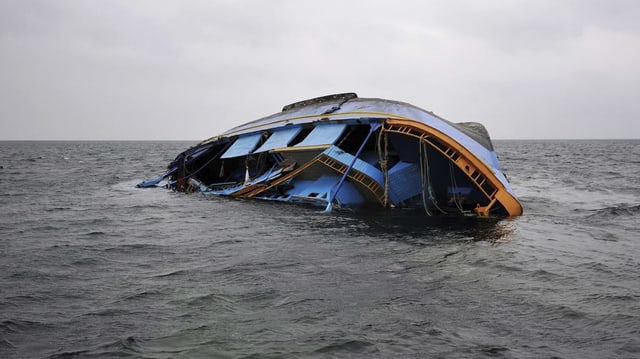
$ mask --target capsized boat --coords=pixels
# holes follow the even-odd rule
[[[200,192],[205,194],[317,205],[326,209],[374,207],[397,208],[422,208],[429,215],[450,214],[504,217],[522,215],[522,207],[500,167],[490,138],[484,126],[478,123],[452,123],[430,112],[403,102],[373,98],[360,98],[354,93],[344,93],[310,99],[284,106],[281,112],[235,127],[217,136],[207,139],[179,154],[168,166],[167,172],[158,178],[139,183],[137,187],[163,186],[177,191]]]

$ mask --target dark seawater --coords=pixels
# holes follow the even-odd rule
[[[157,176],[177,153],[194,143],[160,142],[0,142],[0,358],[590,358],[640,358],[640,141],[495,141],[502,165],[524,205],[525,216],[509,220],[430,218],[419,211],[334,212],[326,215],[318,208],[182,194],[159,189],[134,189],[136,182]]]

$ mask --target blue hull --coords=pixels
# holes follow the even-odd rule
[[[359,98],[352,92],[307,100],[286,106],[278,113],[234,128],[220,135],[208,139],[178,155],[171,163],[166,174],[158,179],[141,182],[140,187],[156,185],[165,180],[164,186],[173,190],[284,202],[304,203],[325,207],[326,211],[335,208],[386,207],[423,208],[428,215],[447,214],[490,216],[516,216],[522,214],[522,208],[500,167],[489,136],[482,125],[475,123],[452,123],[417,107],[397,101]]]

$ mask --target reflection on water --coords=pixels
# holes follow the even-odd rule
[[[472,216],[467,217],[455,216],[426,216],[424,212],[418,209],[381,209],[350,211],[337,211],[331,214],[325,214],[318,209],[314,216],[313,209],[308,209],[306,225],[320,229],[324,229],[328,227],[343,228],[356,234],[372,237],[379,237],[410,242],[419,245],[427,245],[432,242],[455,241],[484,241],[492,243],[499,243],[509,241],[513,236],[515,230],[511,219],[483,218]]]

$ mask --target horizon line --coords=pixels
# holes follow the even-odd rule
[[[0,142],[201,142],[207,139],[193,140],[195,139],[0,139]],[[640,138],[615,138],[610,138],[491,138],[491,141],[546,141],[544,140],[553,141],[561,141],[566,140],[570,141],[579,140],[640,140]]]

